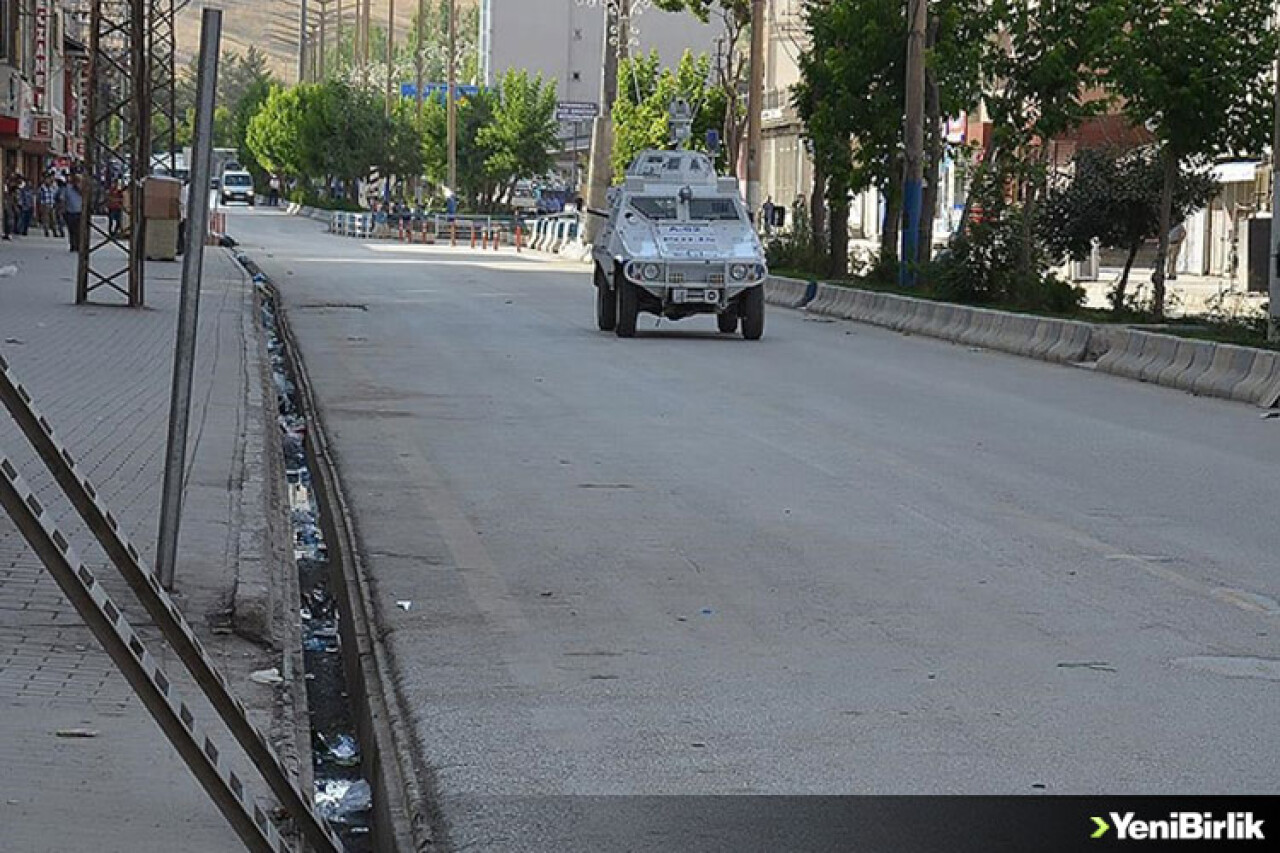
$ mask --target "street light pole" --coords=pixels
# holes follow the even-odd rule
[[[1272,250],[1272,261],[1269,280],[1269,306],[1268,341],[1280,342],[1280,167],[1280,104],[1280,55],[1278,55],[1276,65],[1274,130],[1272,144],[1272,215],[1270,229],[1270,239]],[[1272,26],[1280,30],[1280,2],[1277,2],[1277,7]]]
[[[448,40],[447,135],[448,153],[448,189],[451,198],[456,198],[457,186],[457,120],[456,97],[457,76],[456,59],[456,0],[449,0]]]
[[[752,0],[751,15],[750,68],[747,111],[748,115],[746,179],[746,203],[749,214],[759,230],[761,224],[758,220],[761,203],[761,180],[762,117],[763,101],[765,0]]]
[[[919,259],[920,225],[923,190],[924,155],[925,44],[927,24],[927,0],[910,0],[909,31],[907,49],[906,116],[903,210],[904,220],[901,236],[900,284],[912,288],[917,282],[917,268]]]
[[[300,84],[306,82],[307,72],[308,24],[308,0],[301,0],[300,5],[298,56],[298,80]]]
[[[393,83],[395,63],[394,58],[395,36],[395,0],[389,0],[386,52],[387,73],[386,82],[386,99],[385,110],[387,115],[391,116],[393,101]]]

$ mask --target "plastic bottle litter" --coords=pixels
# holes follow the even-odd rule
[[[362,779],[356,780],[325,780],[316,782],[315,804],[322,816],[333,822],[349,825],[356,822],[372,808],[372,793],[368,782]]]
[[[327,739],[323,734],[316,734],[324,750],[323,759],[341,767],[354,767],[360,763],[360,755],[358,743],[353,736],[345,733],[340,733]]]
[[[267,685],[274,685],[282,683],[284,680],[280,673],[278,668],[273,667],[271,668],[256,671],[250,674],[250,679],[256,683]]]

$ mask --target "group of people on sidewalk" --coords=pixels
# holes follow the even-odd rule
[[[14,173],[0,187],[3,192],[3,240],[11,240],[13,236],[27,236],[33,224],[38,223],[46,237],[67,237],[71,251],[79,251],[79,222],[83,209],[83,200],[79,187],[79,177],[74,174],[68,177],[52,172],[47,173],[39,186],[33,188],[21,173]]]

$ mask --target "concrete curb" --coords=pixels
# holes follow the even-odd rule
[[[245,375],[247,384],[242,439],[237,447],[241,510],[250,520],[262,512],[269,518],[266,526],[242,525],[238,532],[238,555],[232,599],[232,625],[237,634],[262,644],[274,645],[274,617],[278,595],[273,597],[273,573],[278,567],[274,552],[275,539],[283,534],[269,523],[271,494],[266,482],[266,475],[271,469],[268,429],[275,429],[274,416],[268,419],[266,396],[269,385],[266,376],[265,344],[256,320],[255,302],[252,289],[245,276],[249,297],[241,318],[243,339],[245,343]],[[235,269],[245,275],[237,264]]]
[[[425,788],[431,772],[422,765],[409,722],[410,717],[394,664],[377,627],[376,604],[356,538],[355,523],[341,486],[337,466],[330,451],[322,417],[298,343],[289,325],[285,303],[277,297],[277,319],[291,357],[299,394],[309,416],[308,433],[314,483],[328,527],[332,531],[330,556],[340,582],[333,591],[352,618],[342,623],[343,652],[355,692],[351,698],[361,743],[374,745],[363,752],[367,776],[374,789],[374,820],[380,848],[401,851],[427,851],[436,849],[434,800]]]
[[[1098,371],[1202,395],[1254,404],[1266,408],[1280,406],[1280,352],[1204,341],[1119,326],[1101,325],[950,304],[892,294],[773,276],[766,283],[766,299],[781,307],[801,308],[810,313],[869,323],[909,334],[920,334],[958,343],[1063,364],[1094,362]]]

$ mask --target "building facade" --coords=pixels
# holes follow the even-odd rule
[[[0,0],[0,182],[17,172],[32,180],[51,167],[66,168],[83,156],[84,103],[82,96],[88,54],[78,36],[86,14],[69,0]]]

